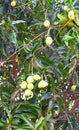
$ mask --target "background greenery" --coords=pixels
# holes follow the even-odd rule
[[[16,0],[16,6],[14,7],[11,6],[11,0],[0,0],[0,129],[3,130],[75,130],[79,129],[79,107],[78,109],[79,103],[79,0]],[[21,91],[20,85],[23,80],[26,80],[27,77],[33,74],[37,74],[42,75],[43,79],[47,80],[49,85],[44,89],[38,89],[36,82],[34,85],[35,87],[34,92],[34,96],[28,100],[21,100]],[[49,32],[53,40],[52,46],[47,46],[45,42],[46,37]],[[75,13],[75,18],[72,22],[68,18],[68,11],[73,10]],[[49,20],[51,24],[50,28],[45,28],[43,24],[46,19],[50,19]],[[71,88],[72,85],[76,85],[77,87],[75,91],[72,91]],[[64,10],[66,4],[70,10],[66,11]]]

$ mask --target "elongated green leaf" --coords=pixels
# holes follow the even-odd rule
[[[36,124],[35,126],[36,130],[40,129],[38,128],[41,127],[43,123],[44,119],[44,117],[40,117],[36,123]]]
[[[21,20],[15,20],[17,21],[12,21],[12,25],[13,24],[25,23],[25,21]]]

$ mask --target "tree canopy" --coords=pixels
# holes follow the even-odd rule
[[[0,0],[0,129],[3,130],[79,130],[79,0],[12,0],[14,1],[8,0]]]

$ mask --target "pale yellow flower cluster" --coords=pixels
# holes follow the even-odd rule
[[[32,75],[27,77],[26,81],[22,81],[22,83],[20,84],[21,89],[24,90],[24,93],[22,99],[26,100],[28,97],[33,97],[33,89],[34,89],[34,84],[33,85],[34,81],[39,81],[38,83],[38,87],[40,89],[47,87],[48,86],[48,82],[44,80],[41,80],[41,78],[40,75],[36,74],[35,75]],[[40,81],[39,81],[40,80]]]

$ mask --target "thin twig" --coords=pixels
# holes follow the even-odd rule
[[[53,42],[56,41],[57,38],[62,29],[63,29],[69,24],[70,20],[68,20],[64,25],[63,27],[62,25],[62,27],[58,32],[53,41]]]
[[[22,50],[26,47],[28,47],[26,46],[30,43],[28,41],[28,44],[23,45],[21,48],[8,57],[5,61],[0,64],[2,67],[4,63],[5,63],[16,54]],[[32,41],[36,40],[37,38],[43,35],[47,32],[47,30],[43,32],[38,35],[31,40]]]

